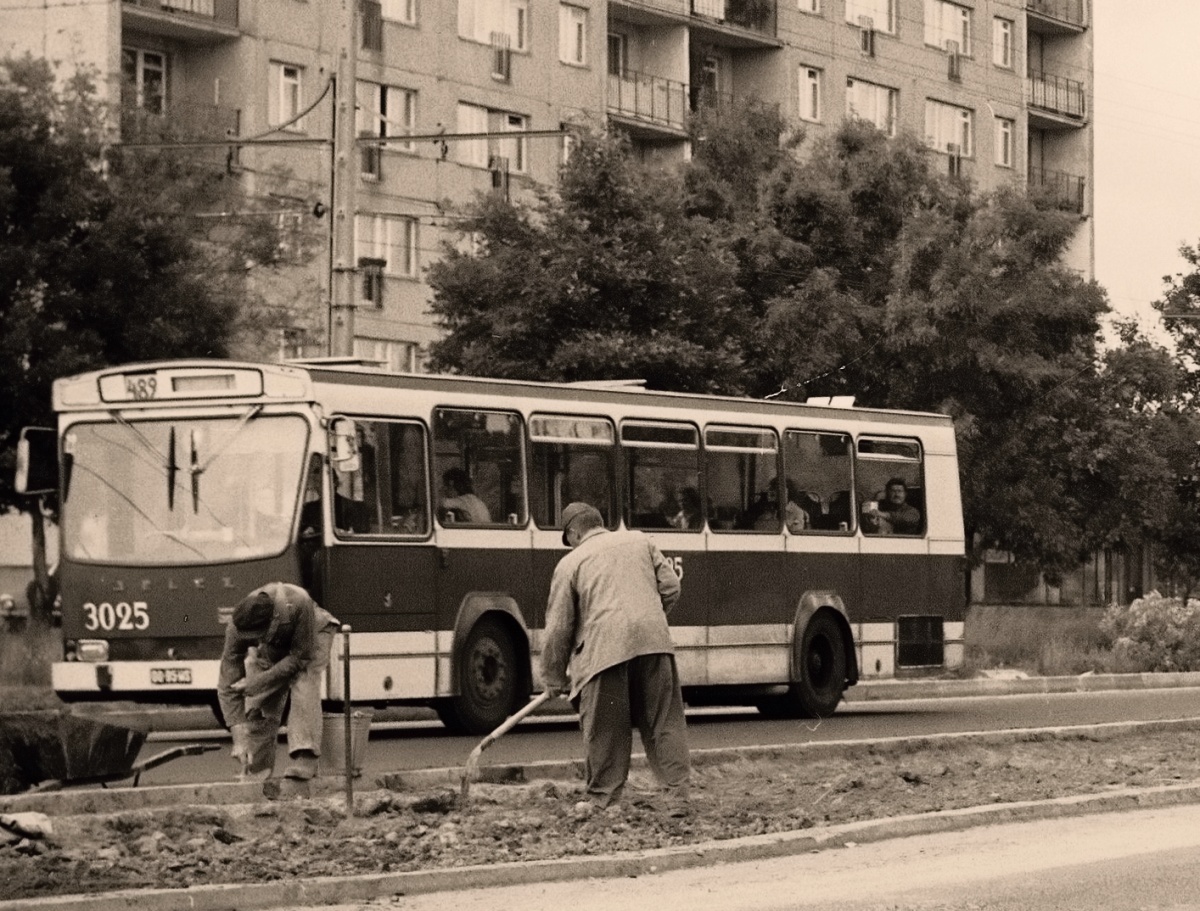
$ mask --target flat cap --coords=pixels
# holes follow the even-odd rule
[[[562,539],[563,544],[569,546],[569,542],[567,538],[567,533],[572,523],[577,519],[586,515],[594,517],[594,526],[603,526],[603,519],[599,511],[592,505],[577,501],[569,504],[564,508],[561,518],[563,528]]]
[[[265,592],[259,592],[246,597],[234,610],[232,617],[233,625],[243,637],[256,637],[266,632],[269,627],[274,616],[274,603],[272,597]]]

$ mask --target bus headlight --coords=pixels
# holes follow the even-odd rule
[[[80,639],[76,645],[77,660],[88,662],[104,662],[108,660],[109,654],[109,643],[105,640]]]

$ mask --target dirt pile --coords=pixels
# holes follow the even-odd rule
[[[0,876],[7,899],[122,889],[248,882],[535,860],[648,849],[992,803],[1041,799],[1200,780],[1200,731],[1174,730],[1160,732],[1032,738],[999,747],[955,741],[847,749],[836,755],[791,753],[732,761],[696,756],[691,815],[678,820],[664,813],[647,773],[635,773],[619,809],[600,812],[577,806],[583,790],[579,782],[541,781],[507,785],[474,784],[466,807],[455,790],[359,789],[352,815],[339,797],[225,806],[181,807],[56,818],[51,838],[15,840],[0,847]]]

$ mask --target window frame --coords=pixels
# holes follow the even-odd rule
[[[745,425],[714,423],[703,427],[702,482],[708,529],[715,534],[780,534],[785,526],[784,517],[778,505],[786,503],[781,482],[783,464],[781,438],[777,429],[766,425]],[[712,523],[716,504],[713,503],[710,464],[710,455],[773,456],[771,479],[775,488],[777,521],[775,529],[764,529],[740,527],[722,528]],[[709,433],[732,433],[769,435],[774,446],[746,446],[727,443],[709,443]],[[754,504],[750,502],[744,511],[744,516],[750,512]],[[765,492],[769,486],[753,493]]]
[[[999,167],[1016,168],[1016,123],[1014,119],[996,115],[994,119],[995,137],[995,157],[994,164]]]
[[[528,470],[529,462],[527,421],[519,410],[496,407],[483,407],[466,404],[444,405],[434,405],[431,413],[430,434],[433,462],[430,479],[431,485],[439,482],[445,470],[439,463],[439,437],[437,430],[439,415],[448,412],[467,414],[499,415],[516,420],[515,435],[517,443],[517,452],[513,461],[520,474],[520,492],[517,499],[519,508],[516,522],[507,521],[512,513],[506,514],[503,520],[484,523],[444,522],[441,513],[442,496],[440,487],[433,493],[436,506],[433,510],[435,523],[443,532],[449,529],[494,530],[518,531],[527,530],[530,522],[528,490]],[[458,448],[460,457],[463,451]]]
[[[607,415],[582,414],[544,411],[534,411],[529,414],[526,420],[528,466],[526,472],[528,508],[530,519],[538,530],[559,530],[563,529],[562,523],[543,524],[536,515],[532,503],[536,468],[540,464],[535,454],[535,447],[539,445],[568,446],[607,452],[607,477],[608,495],[606,528],[614,529],[618,527],[623,515],[623,509],[618,501],[621,491],[618,465],[622,462],[616,422]],[[538,434],[534,429],[538,421],[547,419],[557,421],[588,422],[597,425],[603,425],[611,432],[608,441],[573,437]]]
[[[133,105],[138,109],[157,116],[165,116],[168,110],[167,97],[168,99],[170,58],[165,51],[155,50],[129,45],[122,45],[121,50],[123,82],[133,89]],[[160,80],[160,92],[156,97],[158,102],[157,107],[147,106],[146,83],[147,72],[157,73]],[[125,65],[128,59],[132,65],[132,74],[126,72]],[[149,62],[148,57],[160,58],[157,66]],[[131,74],[133,81],[128,81]]]
[[[864,16],[871,18],[873,31],[893,35],[897,34],[897,0],[846,0],[845,9],[845,21],[858,28],[860,18]],[[883,25],[881,25],[879,13],[880,7],[884,8]]]
[[[1015,68],[1015,24],[1013,20],[998,16],[993,18],[993,34],[992,61],[994,65],[1000,68],[1011,70]]]
[[[562,1],[559,6],[559,61],[565,65],[577,67],[589,67],[588,42],[590,31],[589,8]]]
[[[855,491],[857,495],[861,476],[866,473],[858,471],[860,463],[895,464],[916,464],[922,503],[918,511],[921,516],[920,532],[884,535],[863,533],[870,537],[919,539],[928,537],[930,525],[925,447],[923,441],[918,437],[894,436],[870,433],[857,436],[853,441],[854,477]],[[897,454],[883,453],[862,453],[863,442],[871,443],[896,444],[915,447],[916,458],[907,458]],[[866,496],[858,499],[859,505],[868,502]],[[890,469],[883,474],[890,476],[898,474]],[[906,486],[911,490],[915,486],[906,479]],[[879,491],[872,491],[870,497]],[[886,478],[882,483],[886,486]]]
[[[304,108],[304,66],[280,60],[271,60],[272,78],[269,84],[270,98],[274,100],[268,107],[268,125],[289,132],[305,132],[305,119],[301,118],[290,124],[288,122],[299,115]],[[289,77],[289,71],[294,73],[294,77]]]
[[[355,261],[371,259],[384,261],[383,275],[396,278],[414,279],[419,277],[418,240],[419,223],[415,216],[386,215],[371,213],[357,213],[354,220],[354,241]],[[390,255],[393,250],[403,250],[404,269],[396,269],[396,258]],[[403,225],[405,229],[402,243],[397,243],[392,232],[396,225]],[[363,229],[370,224],[369,238]]]
[[[849,512],[844,527],[832,528],[817,528],[813,514],[809,514],[809,525],[804,531],[804,535],[830,535],[851,536],[856,533],[858,526],[858,515],[855,456],[856,444],[852,433],[848,430],[820,430],[809,428],[789,426],[781,432],[780,449],[782,465],[781,475],[784,480],[784,490],[781,496],[788,497],[787,485],[794,483],[798,488],[801,482],[795,478],[793,466],[788,456],[789,438],[802,436],[819,438],[823,436],[838,437],[845,441],[846,451],[844,458],[848,487],[844,489],[849,499],[848,506]],[[807,483],[803,490],[812,490]]]
[[[797,117],[804,122],[821,123],[823,111],[823,94],[822,85],[824,73],[822,69],[804,64],[800,64],[798,75],[798,88],[799,100]]]
[[[340,528],[337,505],[338,499],[339,473],[335,464],[332,471],[330,511],[333,519],[332,523],[335,540],[342,544],[347,543],[400,539],[415,541],[426,541],[433,536],[433,523],[430,446],[432,437],[430,429],[426,423],[418,418],[385,416],[366,414],[344,414],[338,413],[331,418],[331,427],[338,418],[347,418],[357,425],[365,423],[392,425],[402,425],[419,428],[421,435],[421,465],[423,472],[424,516],[425,521],[424,530],[415,532],[389,531],[357,532]],[[361,460],[361,451],[358,455]]]
[[[628,528],[658,532],[702,533],[705,527],[704,492],[704,473],[702,435],[699,426],[691,421],[630,417],[618,421],[618,439],[620,451],[621,491],[619,490],[621,514]],[[673,452],[692,452],[694,456],[695,488],[701,500],[701,522],[698,527],[682,529],[669,525],[651,525],[635,524],[633,518],[635,473],[630,463],[634,452],[640,450],[649,450]],[[626,430],[631,428],[658,429],[673,431],[681,431],[686,428],[691,433],[693,440],[692,444],[645,440],[631,440],[626,438]]]
[[[892,139],[897,135],[899,108],[899,90],[889,86],[847,75],[846,112],[847,116],[857,118],[873,125],[887,136]],[[872,90],[872,97],[877,108],[880,96],[885,100],[887,107],[887,126],[882,128],[874,117],[866,117],[858,113],[853,106],[853,98],[856,86],[866,86]]]
[[[967,57],[972,57],[973,35],[972,10],[968,7],[946,0],[924,0],[924,41],[927,46],[933,46],[945,51],[948,42],[953,41],[959,44],[958,54]],[[930,20],[936,14],[936,22]]]
[[[951,154],[948,147],[952,142],[960,146],[956,154],[963,158],[973,158],[975,153],[974,132],[974,113],[973,109],[927,97],[925,111],[925,141],[928,148],[940,154]],[[949,124],[948,117],[957,117],[957,121],[950,130],[953,135],[952,139],[945,135],[946,129]]]
[[[497,0],[458,0],[458,17],[457,34],[460,39],[487,45],[492,43],[491,35],[495,33],[508,36],[510,50],[523,53],[530,51],[529,32],[529,0],[498,0],[499,6],[493,7]]]
[[[381,16],[385,21],[398,22],[405,25],[416,25],[418,20],[418,0],[380,0],[381,6]],[[400,17],[388,15],[399,8],[404,8]]]

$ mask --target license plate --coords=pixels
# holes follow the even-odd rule
[[[192,673],[190,668],[151,668],[150,673],[150,683],[155,685],[192,684]]]

